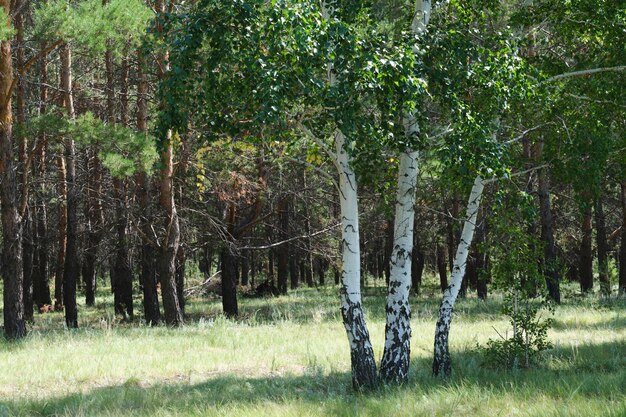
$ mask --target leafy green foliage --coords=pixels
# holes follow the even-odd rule
[[[535,96],[534,70],[521,58],[520,41],[506,23],[506,11],[498,1],[470,1],[456,0],[436,9],[430,25],[437,29],[430,32],[424,59],[429,78],[429,90],[439,110],[451,121],[454,134],[447,135],[437,150],[438,157],[462,176],[468,173],[479,173],[485,177],[504,176],[508,175],[511,164],[509,145],[499,140],[503,122],[513,110],[522,106]]]
[[[539,86],[548,97],[544,113],[539,113],[548,119],[557,122],[542,132],[546,141],[546,160],[552,161],[555,168],[553,172],[559,182],[572,185],[582,201],[599,194],[608,174],[621,175],[626,171],[626,160],[623,153],[625,125],[623,114],[623,98],[626,85],[626,76],[623,72],[601,72],[593,75],[564,77],[557,79],[549,79],[555,76],[583,70],[624,65],[626,61],[626,48],[623,40],[626,29],[626,8],[621,1],[602,0],[594,2],[587,2],[580,0],[561,1],[553,0],[537,0],[529,3],[514,15],[514,23],[527,31],[526,49],[531,52],[530,62],[541,72]]]
[[[416,59],[412,50],[413,38],[407,34],[394,39],[385,31],[380,31],[362,6],[343,21],[337,17],[326,19],[316,1],[296,2],[288,0],[276,0],[269,8],[261,1],[218,2],[201,0],[189,13],[178,16],[171,24],[172,36],[168,48],[171,52],[172,72],[161,88],[161,94],[166,104],[161,117],[161,128],[173,127],[182,131],[190,127],[189,122],[210,141],[222,136],[252,140],[295,140],[302,135],[297,126],[304,123],[321,137],[329,136],[338,127],[350,138],[347,150],[352,153],[361,174],[376,172],[382,149],[388,147],[404,149],[409,145],[401,122],[402,110],[415,108],[425,91],[425,82],[415,74]],[[344,3],[340,9],[347,10],[354,6]],[[335,82],[329,83],[330,68]]]
[[[490,340],[482,350],[485,365],[510,369],[531,366],[543,351],[552,347],[546,336],[553,320],[541,318],[541,311],[553,309],[544,296],[536,297],[545,285],[545,280],[537,260],[542,258],[542,243],[528,233],[528,225],[536,216],[532,199],[527,193],[504,190],[497,194],[494,209],[495,215],[491,223],[490,236],[492,242],[489,248],[492,261],[491,271],[493,278],[493,288],[504,292],[503,313],[509,318],[512,329],[512,335],[499,333],[500,339]]]

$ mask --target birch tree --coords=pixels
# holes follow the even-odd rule
[[[194,24],[182,28],[172,45],[174,77],[162,86],[176,107],[167,109],[166,119],[184,122],[181,128],[187,129],[190,119],[209,141],[221,136],[242,137],[253,142],[279,140],[289,143],[307,143],[325,156],[335,172],[317,171],[334,182],[338,191],[341,210],[341,309],[351,354],[353,385],[358,389],[375,387],[379,380],[362,304],[360,282],[361,277],[358,196],[358,182],[373,177],[380,164],[380,152],[385,142],[406,141],[402,123],[394,123],[404,110],[412,111],[423,83],[414,76],[415,59],[409,44],[410,36],[392,41],[389,35],[379,30],[367,5],[338,2],[303,2],[277,1],[269,7],[260,1],[238,4],[205,1],[198,4],[190,19]],[[191,89],[198,91],[197,86],[211,88],[192,95],[186,93]],[[201,62],[200,81],[196,77]],[[223,77],[234,72],[236,77]],[[202,109],[202,114],[196,114],[196,109]]]
[[[435,331],[434,354],[432,369],[434,375],[450,376],[451,372],[451,363],[449,349],[449,333],[451,324],[454,305],[458,296],[465,273],[468,256],[476,228],[477,218],[485,182],[481,176],[477,175],[474,181],[468,200],[463,229],[455,255],[453,268],[449,286],[444,291],[442,300],[439,311],[439,317],[437,322]]]
[[[480,203],[486,181],[500,177],[507,177],[512,170],[511,145],[516,141],[506,142],[500,139],[506,130],[502,123],[514,106],[521,106],[532,95],[533,87],[528,66],[519,56],[519,48],[509,30],[502,24],[499,7],[486,11],[482,2],[469,4],[452,2],[438,10],[436,27],[440,31],[434,36],[430,50],[426,57],[427,65],[430,69],[431,93],[435,96],[440,109],[449,113],[451,122],[451,133],[447,135],[439,146],[439,156],[447,171],[464,184],[469,176],[473,177],[473,183],[463,219],[463,228],[454,257],[449,285],[445,288],[435,329],[433,362],[432,371],[434,375],[448,377],[451,373],[451,363],[449,350],[449,336],[454,307],[462,284],[469,252],[474,236]],[[460,35],[469,32],[477,34],[475,38]]]
[[[408,378],[408,373],[410,358],[410,345],[411,331],[410,322],[411,314],[409,298],[411,288],[413,239],[415,214],[414,210],[418,171],[418,151],[411,149],[401,152],[398,173],[398,182],[396,194],[396,204],[394,222],[394,240],[391,258],[391,268],[386,309],[385,345],[380,367],[380,377],[385,381],[405,382]],[[414,14],[411,29],[414,34],[419,36],[425,32],[430,16],[430,0],[416,0],[414,7]],[[407,137],[407,143],[413,142],[413,137],[419,135],[419,127],[417,118],[413,111],[405,111],[403,122]],[[414,45],[413,50],[414,54],[418,55],[418,46]]]

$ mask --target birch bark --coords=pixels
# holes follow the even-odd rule
[[[350,346],[351,354],[352,381],[355,389],[372,388],[378,384],[375,359],[366,323],[361,300],[360,278],[361,274],[360,265],[360,250],[357,182],[355,173],[350,164],[350,159],[345,147],[347,138],[338,130],[335,134],[335,144],[337,165],[339,170],[339,179],[342,237],[342,257],[341,286],[340,290],[342,315]]]
[[[376,364],[362,305],[360,282],[361,273],[358,207],[358,191],[356,175],[350,163],[350,156],[347,151],[348,145],[347,138],[338,128],[334,135],[334,145],[335,151],[332,156],[339,175],[339,189],[342,236],[341,250],[342,254],[340,296],[342,316],[350,346],[352,378],[354,388],[358,390],[375,388],[378,383]],[[324,19],[331,20],[335,14],[330,2],[322,1],[321,5]],[[328,84],[332,86],[336,83],[336,76],[332,63],[328,63]]]
[[[434,345],[433,375],[448,377],[451,373],[451,364],[448,340],[454,305],[459,293],[459,292],[465,272],[467,259],[476,227],[477,214],[479,210],[481,198],[485,183],[481,176],[477,176],[474,182],[467,205],[466,217],[462,233],[455,257],[454,264],[449,286],[445,290],[439,312],[439,317],[436,325]]]
[[[410,355],[410,339],[411,335],[410,320],[410,308],[409,299],[411,283],[414,219],[415,196],[418,172],[418,152],[413,150],[405,150],[400,157],[394,226],[393,247],[391,257],[391,268],[386,309],[386,320],[385,345],[380,372],[381,379],[388,382],[405,382],[408,378]],[[411,30],[416,34],[422,34],[426,29],[430,15],[430,0],[416,0],[414,8],[414,16]],[[411,139],[419,134],[419,127],[415,113],[407,111],[404,117],[406,135]]]
[[[410,354],[410,339],[411,335],[409,298],[411,286],[411,256],[413,248],[413,238],[415,195],[418,171],[418,152],[402,153],[400,160],[394,228],[394,241],[391,262],[391,270],[386,309],[385,347],[381,365],[380,374],[382,379],[389,382],[405,382],[408,378]]]

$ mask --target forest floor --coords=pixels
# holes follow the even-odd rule
[[[626,301],[601,299],[591,296],[583,299],[565,291],[564,303],[556,309],[549,338],[555,347],[545,353],[542,361],[531,369],[499,370],[486,367],[477,346],[511,331],[509,322],[500,313],[502,301],[496,295],[486,302],[470,297],[459,301],[451,331],[453,375],[447,382],[430,376],[434,327],[439,298],[434,287],[413,299],[412,363],[409,383],[399,387],[385,387],[376,392],[357,393],[351,388],[349,352],[346,335],[341,323],[337,288],[299,289],[277,298],[240,298],[241,317],[234,321],[221,318],[219,298],[195,298],[187,304],[188,322],[183,329],[149,328],[137,317],[133,323],[123,323],[112,315],[111,296],[101,289],[95,308],[79,307],[80,330],[65,331],[61,312],[37,314],[28,338],[15,344],[0,340],[0,416],[415,416],[626,416]],[[364,289],[367,319],[377,359],[382,355],[384,332],[384,288],[375,286]],[[135,309],[142,309],[138,298]]]

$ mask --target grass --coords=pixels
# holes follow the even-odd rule
[[[586,299],[567,298],[554,314],[555,323],[549,335],[554,345],[540,365],[529,370],[499,371],[484,367],[475,347],[509,328],[505,318],[500,315],[500,301],[496,296],[485,303],[472,298],[459,301],[452,328],[453,377],[445,382],[430,376],[433,332],[438,303],[437,295],[413,299],[412,363],[409,383],[400,387],[385,387],[373,393],[356,393],[351,389],[347,340],[339,317],[337,288],[299,289],[286,296],[269,299],[240,299],[241,318],[232,322],[221,317],[219,299],[193,299],[188,303],[189,322],[183,329],[147,328],[139,318],[133,323],[121,323],[112,316],[111,296],[102,291],[95,308],[79,307],[80,330],[64,330],[62,312],[37,315],[28,338],[16,343],[0,342],[0,416],[388,416],[626,416],[626,302],[618,300],[604,301],[591,297]],[[364,291],[368,323],[377,357],[382,355],[384,323],[384,289],[372,286]]]

